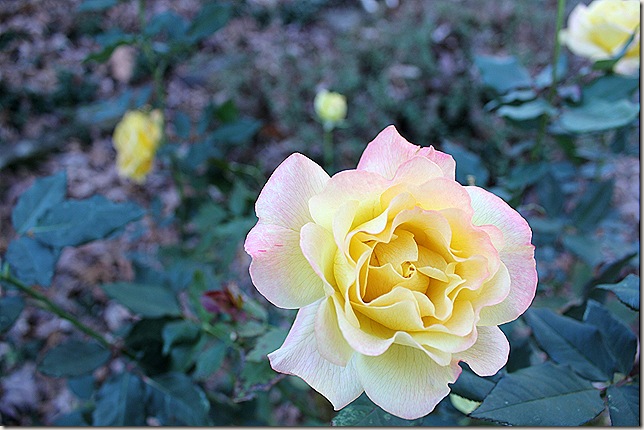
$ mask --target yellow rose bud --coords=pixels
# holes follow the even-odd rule
[[[330,92],[326,90],[321,90],[316,96],[314,100],[314,106],[316,113],[321,121],[332,126],[344,120],[347,112],[346,97],[336,92]]]
[[[113,135],[113,143],[117,153],[117,169],[120,176],[129,178],[138,183],[142,183],[151,169],[155,154],[161,139],[163,130],[163,115],[160,110],[156,109],[148,113],[141,111],[128,111],[117,125]]]
[[[610,59],[620,52],[632,35],[636,32],[635,37],[628,47],[626,54],[614,67],[615,72],[623,74],[635,74],[639,68],[640,34],[636,30],[640,23],[640,2],[636,0],[596,0],[587,6],[583,4],[577,5],[570,14],[567,28],[561,31],[560,39],[574,54],[588,58],[594,61]]]

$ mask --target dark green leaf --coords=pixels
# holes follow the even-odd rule
[[[639,276],[632,274],[628,274],[621,282],[614,284],[603,284],[597,285],[597,288],[611,291],[616,294],[619,300],[633,310],[639,311],[640,293],[640,280]]]
[[[188,37],[190,37],[192,41],[197,41],[212,34],[226,25],[230,18],[232,11],[229,4],[215,3],[205,3],[203,7],[194,19],[188,30]]]
[[[23,234],[36,225],[39,219],[51,208],[63,202],[66,194],[66,173],[63,171],[53,175],[35,180],[34,184],[20,196],[12,213],[12,223],[15,229],[19,234]]]
[[[76,111],[76,118],[80,123],[88,125],[115,124],[123,115],[131,105],[134,95],[132,91],[128,89],[118,96],[107,100],[103,100],[90,104],[78,107]],[[101,58],[92,58],[93,55],[88,56],[87,61],[94,59],[98,61],[103,61],[107,60],[117,46],[121,44],[126,44],[126,40],[108,47],[101,53],[93,54]]]
[[[538,118],[543,115],[551,116],[556,114],[556,109],[544,100],[540,98],[514,106],[512,105],[505,105],[500,107],[497,111],[497,115],[516,121],[525,121]]]
[[[535,77],[535,85],[540,88],[550,87],[553,81],[552,77],[553,67],[550,63]],[[556,73],[556,77],[555,77],[557,81],[561,80],[566,74],[568,67],[568,61],[566,55],[560,55],[558,59]]]
[[[588,231],[597,225],[610,211],[613,192],[613,180],[590,184],[590,185],[571,214],[575,227],[582,231]]]
[[[167,35],[170,40],[180,40],[184,38],[188,27],[188,24],[182,16],[172,11],[167,11],[158,14],[153,17],[145,27],[144,34],[148,36],[154,36],[163,33]]]
[[[441,146],[444,151],[452,155],[456,162],[456,180],[463,184],[468,184],[468,178],[471,174],[474,178],[476,185],[480,186],[484,186],[487,184],[489,177],[488,171],[481,161],[480,156],[468,150],[461,146],[448,141],[444,141]]]
[[[494,89],[501,94],[517,88],[523,88],[531,86],[532,81],[528,72],[514,57],[476,56],[474,60],[475,64],[480,70],[482,79],[484,84]]]
[[[0,334],[10,329],[21,313],[24,308],[24,300],[19,296],[11,296],[0,298]]]
[[[593,286],[601,284],[611,284],[616,282],[620,277],[621,272],[638,253],[639,252],[632,252],[608,264],[603,267],[601,272],[593,281]],[[639,298],[639,294],[637,297]],[[639,283],[639,277],[638,280]]]
[[[557,180],[552,172],[547,172],[537,184],[536,188],[540,203],[550,218],[555,218],[562,214],[563,209],[564,197],[560,182]]]
[[[278,349],[284,341],[288,333],[288,330],[280,328],[273,328],[258,338],[254,348],[249,352],[246,358],[249,361],[259,362],[265,359],[268,354]]]
[[[141,315],[152,318],[163,316],[179,316],[181,312],[176,296],[169,288],[161,284],[149,285],[126,283],[114,283],[102,285],[103,289],[107,295],[116,300],[134,312]]]
[[[49,210],[37,225],[32,230],[36,239],[48,245],[56,247],[75,246],[91,241],[104,238],[120,228],[144,215],[145,211],[137,205],[131,202],[117,203],[111,201],[100,195],[95,195],[87,199],[81,200],[68,200]]]
[[[467,399],[482,402],[495,385],[495,382],[489,378],[480,377],[468,369],[464,369],[455,383],[451,384],[451,391],[456,394]]]
[[[163,326],[169,321],[165,318],[159,318],[157,319],[143,319],[135,323],[125,338],[125,347],[136,355],[138,363],[148,376],[167,372],[170,361],[168,357],[162,354],[162,348],[163,344],[162,335]]]
[[[562,128],[572,133],[587,133],[604,131],[614,129],[628,125],[638,118],[639,112],[639,105],[633,103],[625,99],[614,101],[607,101],[603,99],[595,98],[590,98],[579,107],[571,108],[564,108],[560,117],[559,122]]]
[[[583,98],[585,99],[596,98],[608,101],[615,102],[620,100],[629,98],[639,87],[639,80],[635,77],[629,77],[617,75],[606,75],[598,78],[584,88],[583,93]]]
[[[190,138],[191,130],[191,121],[189,116],[185,113],[180,111],[176,115],[174,121],[175,132],[179,138],[186,139]]]
[[[265,333],[267,328],[265,324],[251,320],[251,321],[244,322],[237,325],[237,329],[236,332],[239,337],[246,338],[255,337]]]
[[[60,415],[53,421],[53,425],[63,427],[71,427],[90,426],[92,421],[87,419],[87,416],[91,417],[91,414],[86,407],[82,407],[66,414]]]
[[[611,386],[607,388],[608,405],[612,426],[617,426],[640,427],[640,392],[639,385],[625,385],[623,386]]]
[[[235,382],[235,387],[233,401],[238,402],[247,401],[255,397],[257,391],[268,391],[282,376],[273,370],[270,365],[268,360],[257,362],[245,362],[238,379]]]
[[[211,134],[211,138],[216,142],[221,142],[229,144],[238,144],[245,143],[251,139],[259,130],[262,123],[253,119],[243,118],[234,122],[225,124],[218,128]]]
[[[210,405],[203,391],[190,380],[186,375],[179,373],[170,373],[146,381],[147,385],[146,390],[147,415],[157,418],[163,426],[206,426],[210,425],[209,413]]]
[[[618,371],[624,374],[629,374],[633,366],[637,349],[637,338],[631,329],[615,317],[600,304],[589,299],[584,316],[584,321],[597,327],[601,332],[604,342],[607,346],[608,350],[615,361]]]
[[[92,396],[94,392],[95,388],[95,380],[93,374],[87,374],[76,377],[70,378],[69,377],[67,383],[70,390],[72,392],[79,398],[85,400],[89,400]]]
[[[599,392],[588,382],[576,376],[569,368],[557,366],[548,362],[541,365],[529,367],[503,377],[478,408],[470,416],[474,418],[484,419],[506,424],[524,426],[577,426],[592,420],[605,408]]]
[[[384,411],[363,395],[344,408],[332,419],[332,426],[351,426],[364,427],[397,426],[408,426],[417,425],[418,420],[407,420],[399,418]]]
[[[591,267],[593,267],[602,262],[603,258],[599,244],[595,238],[588,235],[578,235],[564,235],[562,242],[566,249],[570,251]]]
[[[595,381],[606,381],[612,379],[612,375],[615,368],[615,363],[603,343],[600,331],[595,327],[589,324],[584,324],[571,318],[558,315],[549,309],[542,308],[538,309],[530,309],[525,315],[525,319],[530,326],[537,341],[546,353],[555,361],[561,364],[569,364],[575,372],[588,379]]]
[[[22,282],[29,285],[35,284],[48,287],[54,274],[55,268],[61,250],[51,248],[29,237],[24,236],[14,240],[9,245],[5,258],[11,269]]]
[[[77,12],[96,12],[103,11],[112,7],[118,4],[118,0],[84,0],[77,8]]]
[[[170,322],[165,325],[162,332],[163,344],[163,354],[168,354],[173,345],[184,343],[193,343],[197,341],[200,333],[200,326],[190,321],[185,320],[181,321]]]
[[[234,102],[230,99],[217,107],[214,113],[215,117],[220,121],[225,123],[229,123],[235,121],[239,116],[239,112]]]
[[[112,378],[101,387],[97,394],[96,407],[93,413],[93,426],[142,426],[146,425],[146,417],[143,399],[145,392],[145,387],[142,381],[135,375],[128,373],[123,373]]]
[[[99,102],[79,109],[79,115],[82,122],[88,123],[88,117],[98,117],[102,120],[117,119],[124,111],[126,107],[122,103],[122,98]],[[86,63],[93,61],[100,63],[104,63],[109,60],[115,50],[122,45],[132,45],[135,41],[135,36],[128,34],[122,34],[121,38],[108,45],[104,46],[101,50],[92,53],[86,56],[83,62]]]
[[[111,355],[110,351],[94,341],[84,341],[72,340],[59,345],[47,351],[42,361],[38,366],[39,371],[50,376],[59,377],[70,377],[83,375],[91,372],[97,368],[105,364],[109,359]]]
[[[221,367],[227,351],[227,346],[222,343],[217,343],[210,346],[198,355],[196,362],[196,368],[194,374],[193,373],[194,378],[201,380],[207,378],[214,373]]]
[[[508,176],[504,181],[504,185],[508,188],[513,189],[520,189],[538,182],[549,170],[549,165],[546,163],[535,163],[533,164],[521,164],[513,168]]]
[[[223,154],[222,149],[216,145],[213,139],[209,138],[202,142],[198,142],[190,146],[186,154],[181,161],[181,165],[184,170],[189,172],[199,167],[210,158],[217,157],[221,157]]]

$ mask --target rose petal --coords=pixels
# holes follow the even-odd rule
[[[437,151],[432,147],[422,147],[412,144],[402,137],[397,131],[395,127],[391,125],[378,134],[374,140],[370,142],[362,155],[357,167],[357,169],[376,173],[387,179],[393,179],[401,165],[412,158],[417,156],[424,157],[429,159],[439,166],[445,176],[454,180],[455,163],[452,157],[447,154]]]
[[[460,367],[454,362],[447,366],[440,366],[435,362],[424,352],[416,348],[394,344],[384,354],[377,356],[356,355],[356,367],[359,378],[368,397],[381,408],[388,412],[405,419],[415,419],[430,413],[434,408],[450,391],[448,384],[456,380],[461,371]]]
[[[290,229],[297,230],[308,222],[312,221],[308,204],[310,198],[320,192],[330,178],[320,166],[301,154],[295,153],[290,156],[279,165],[271,176],[262,190],[256,202],[256,213],[261,223],[278,225]]]
[[[315,328],[316,314],[321,302],[316,302],[299,310],[294,323],[283,345],[276,351],[267,356],[273,369],[279,372],[298,376],[305,380],[309,385],[328,399],[333,405],[335,410],[339,410],[354,400],[364,391],[357,376],[353,359],[349,360],[345,367],[339,366],[328,361],[320,354],[316,339]]]
[[[375,299],[366,305],[358,303],[353,303],[353,307],[364,315],[392,330],[402,330],[407,332],[421,330],[424,328],[420,315],[420,310],[416,299],[412,291],[403,287],[395,287],[389,292]]]
[[[509,354],[510,348],[508,341],[501,329],[495,326],[488,327],[478,327],[478,337],[476,343],[466,350],[455,354],[459,360],[465,361],[474,372],[481,376],[490,376],[496,374],[507,362]]]
[[[481,309],[479,325],[491,326],[502,324],[513,320],[526,311],[535,296],[537,280],[536,262],[534,258],[534,247],[531,243],[532,232],[528,224],[521,216],[505,202],[495,195],[477,187],[465,187],[471,197],[474,211],[473,224],[478,225],[490,224],[496,226],[503,234],[504,244],[499,250],[499,257],[508,270],[510,278],[510,291],[507,298],[503,302]]]
[[[300,308],[324,297],[325,293],[323,280],[315,272],[303,254],[300,248],[300,232],[276,225],[266,225],[260,221],[249,233],[244,244],[245,250],[252,258],[249,270],[252,281],[256,288],[265,298],[276,306],[284,308]]]
[[[323,357],[328,361],[339,366],[346,366],[353,355],[354,351],[344,338],[338,324],[338,319],[333,301],[334,300],[329,297],[321,302],[316,315],[315,326],[315,330],[318,350]]]
[[[416,185],[424,183],[432,179],[443,177],[444,173],[436,163],[428,158],[415,156],[401,164],[398,168],[393,179],[393,183],[400,183],[412,185]]]
[[[338,209],[351,200],[359,202],[354,221],[356,225],[372,219],[374,215],[381,212],[380,194],[388,187],[389,183],[379,175],[368,172],[356,170],[346,170],[336,174],[329,180],[324,189],[309,200],[309,209],[313,219],[319,225],[332,231],[334,218]]]
[[[302,226],[300,233],[300,247],[303,254],[313,270],[322,281],[327,295],[334,293],[334,260],[337,249],[333,239],[333,235],[327,230],[312,222]]]
[[[395,332],[369,319],[354,311],[350,303],[346,302],[348,306],[344,306],[340,301],[341,299],[336,296],[332,296],[334,303],[338,320],[338,324],[343,336],[352,348],[359,353],[369,355],[381,355],[395,340]]]

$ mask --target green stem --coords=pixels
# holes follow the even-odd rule
[[[547,101],[549,105],[553,104],[557,86],[557,75],[559,59],[561,49],[561,45],[559,37],[563,24],[565,9],[565,0],[558,0],[557,9],[555,39],[555,44],[553,54],[552,64],[551,85],[548,92]],[[536,140],[535,146],[532,151],[533,159],[540,159],[543,153],[543,147],[546,128],[548,121],[548,117],[544,114],[541,118],[539,129]]]
[[[26,285],[24,283],[10,275],[4,273],[0,276],[0,280],[10,284],[29,296],[43,304],[45,309],[68,321],[81,331],[96,340],[108,349],[112,349],[116,347],[103,336],[99,333],[84,324],[71,314],[52,302],[49,298]]]
[[[557,81],[557,75],[559,59],[561,49],[561,45],[559,35],[561,31],[563,24],[565,8],[565,0],[558,0],[556,23],[556,27],[555,42],[552,66],[552,83],[549,91],[547,100],[549,104],[552,104],[554,97],[556,93]]]
[[[326,169],[329,174],[334,174],[334,153],[333,142],[332,129],[327,129],[326,126],[324,131],[323,150],[323,158]]]

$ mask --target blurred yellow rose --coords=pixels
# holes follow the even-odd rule
[[[635,74],[639,68],[640,34],[637,30],[640,23],[640,2],[636,0],[596,0],[588,5],[580,4],[575,7],[569,16],[567,28],[562,30],[560,34],[560,40],[576,55],[586,57],[594,61],[610,59],[619,53],[635,31],[635,36],[623,58],[614,66],[614,71],[621,74]]]
[[[151,169],[155,154],[162,136],[163,126],[163,115],[160,110],[156,109],[148,113],[141,111],[128,111],[117,125],[113,135],[113,143],[117,153],[117,169],[120,176],[129,178],[138,183],[142,183]]]
[[[316,96],[314,100],[314,105],[315,111],[321,121],[324,123],[326,127],[332,127],[346,118],[347,109],[346,98],[341,94],[334,92],[330,92],[326,90],[321,90]]]

